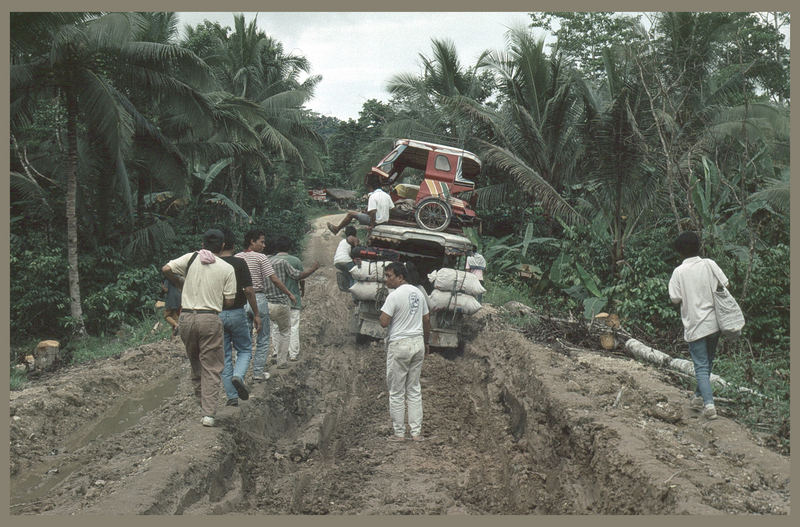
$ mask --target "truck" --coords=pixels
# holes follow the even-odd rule
[[[472,241],[462,235],[396,225],[382,224],[374,226],[367,238],[367,247],[362,252],[375,254],[376,261],[385,258],[387,254],[393,255],[394,259],[401,262],[413,262],[419,272],[422,287],[430,294],[433,290],[427,275],[433,271],[445,268],[464,270],[467,255],[476,248]],[[377,288],[384,287],[376,296],[376,300],[356,300],[351,323],[351,333],[355,334],[357,343],[384,338],[388,331],[379,324],[380,308],[388,292],[383,284],[376,284]],[[430,347],[461,350],[463,346],[462,325],[466,314],[456,311],[430,311],[431,328]]]

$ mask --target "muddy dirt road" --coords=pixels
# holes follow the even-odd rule
[[[789,514],[789,459],[765,448],[741,426],[723,416],[707,423],[689,410],[686,391],[670,385],[653,367],[592,351],[564,353],[531,341],[502,323],[499,310],[488,305],[472,320],[471,337],[462,354],[428,354],[422,372],[425,442],[391,443],[383,348],[377,344],[356,346],[347,329],[350,296],[337,290],[331,259],[338,239],[326,231],[324,217],[316,222],[304,261],[318,260],[325,266],[308,280],[301,325],[301,358],[286,371],[270,367],[272,379],[252,387],[252,397],[235,408],[220,406],[216,428],[205,428],[189,380],[189,368],[180,341],[165,340],[129,350],[119,357],[63,370],[33,383],[23,391],[10,393],[11,515],[128,514],[625,514]]]

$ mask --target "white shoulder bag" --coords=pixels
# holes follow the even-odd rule
[[[711,265],[706,263],[717,281],[717,285],[712,291],[715,313],[719,328],[723,336],[728,338],[735,339],[739,337],[745,324],[743,313],[736,301],[724,285]]]

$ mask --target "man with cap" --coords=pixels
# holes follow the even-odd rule
[[[218,256],[223,246],[224,236],[222,232],[212,228],[203,235],[203,250],[186,254],[163,265],[162,271],[166,278],[177,287],[182,288],[182,309],[179,320],[179,330],[191,367],[191,378],[195,388],[195,394],[199,395],[204,416],[201,422],[203,426],[213,426],[219,396],[221,375],[224,365],[223,336],[223,324],[218,314],[225,308],[233,306],[236,294],[236,280],[234,268]]]

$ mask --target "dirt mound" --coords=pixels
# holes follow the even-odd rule
[[[385,381],[385,355],[379,343],[356,346],[346,327],[353,301],[337,289],[331,260],[338,238],[330,234],[319,219],[305,255],[307,263],[318,260],[325,266],[308,280],[301,325],[301,359],[287,370],[274,370],[272,379],[253,386],[252,397],[235,408],[221,406],[215,429],[200,426],[200,410],[189,383],[188,364],[179,341],[166,340],[130,350],[119,357],[63,370],[10,395],[11,514],[329,514],[619,514],[732,513],[789,514],[789,459],[766,449],[742,427],[723,416],[708,423],[688,410],[687,393],[667,383],[658,371],[630,360],[590,351],[565,353],[531,341],[503,324],[500,311],[488,305],[471,320],[464,352],[428,354],[423,367],[424,442],[387,442],[391,430]]]

